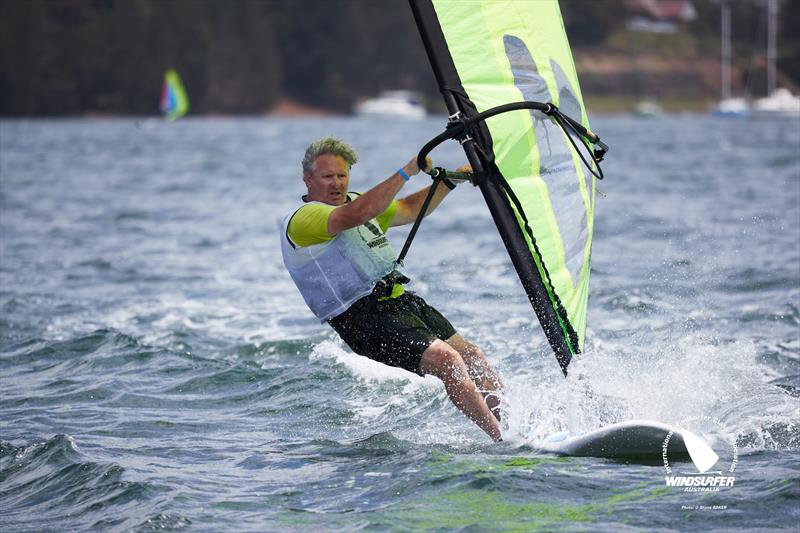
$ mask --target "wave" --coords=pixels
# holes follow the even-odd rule
[[[123,479],[125,469],[114,463],[103,463],[87,460],[70,435],[58,434],[43,442],[21,445],[0,440],[0,508],[5,509],[0,518],[0,530],[37,530],[57,528],[87,529],[104,526],[128,528],[140,525],[132,516],[149,514],[157,503],[153,501],[159,491],[151,484]],[[131,507],[139,507],[142,513],[130,512]],[[108,518],[114,516],[127,516],[128,518]],[[126,512],[117,513],[114,509]]]

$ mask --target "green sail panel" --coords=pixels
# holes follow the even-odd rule
[[[506,198],[500,202],[484,194],[497,223],[508,210],[517,227],[509,232],[500,231],[564,372],[570,356],[583,350],[589,289],[590,259],[594,214],[595,178],[586,167],[564,131],[549,117],[538,111],[520,110],[498,115],[485,120],[485,139],[475,140],[489,167],[488,179],[496,181]],[[510,0],[411,0],[413,10],[441,89],[449,106],[470,115],[507,103],[525,101],[551,102],[567,115],[589,127],[575,68],[557,0],[516,1]],[[537,289],[522,276],[526,261],[536,275],[552,309],[538,309],[531,292]],[[508,241],[524,242],[527,255]]]

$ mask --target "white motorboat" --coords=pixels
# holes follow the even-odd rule
[[[363,116],[387,116],[417,119],[424,118],[427,114],[425,108],[422,104],[419,94],[412,91],[403,91],[398,90],[382,92],[377,98],[367,100],[357,104],[355,107],[356,114]]]

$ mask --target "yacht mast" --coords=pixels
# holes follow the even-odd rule
[[[768,32],[767,65],[767,96],[771,95],[776,90],[776,61],[777,35],[777,23],[778,5],[777,0],[768,0]]]
[[[721,5],[721,45],[722,55],[721,82],[722,92],[721,97],[723,101],[731,98],[731,33],[730,6],[727,0],[722,0]]]

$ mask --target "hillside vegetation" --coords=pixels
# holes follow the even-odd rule
[[[231,0],[4,0],[0,47],[0,114],[7,116],[68,115],[92,113],[145,115],[155,113],[164,71],[171,66],[179,70],[191,99],[192,113],[257,114],[306,106],[337,112],[349,112],[354,102],[389,88],[421,90],[433,107],[442,104],[408,4],[403,1],[334,0]],[[695,1],[698,17],[672,34],[650,34],[627,31],[628,14],[625,0],[561,0],[562,10],[586,98],[602,108],[615,109],[649,96],[689,108],[717,98],[719,91],[719,5],[708,1]],[[756,95],[764,91],[764,8],[756,2],[743,0],[734,4],[735,90]],[[783,84],[792,86],[800,76],[800,2],[785,2],[781,9],[779,70]]]

